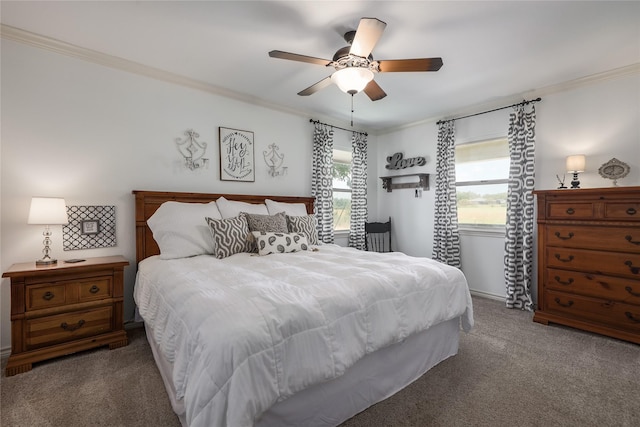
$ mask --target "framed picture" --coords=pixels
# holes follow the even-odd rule
[[[80,224],[81,232],[81,234],[86,235],[98,234],[100,231],[100,221],[96,219],[91,219],[93,220],[82,220]]]
[[[254,145],[254,136],[253,132],[227,128],[219,127],[220,161],[220,180],[231,181],[254,182],[255,178]]]

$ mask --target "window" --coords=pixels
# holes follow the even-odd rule
[[[506,138],[462,144],[455,147],[458,220],[461,227],[491,229],[502,229],[506,222],[506,207],[509,171],[509,151],[508,142]]]
[[[348,231],[350,228],[351,204],[351,163],[352,153],[349,151],[334,149],[333,154],[333,222],[335,231]]]

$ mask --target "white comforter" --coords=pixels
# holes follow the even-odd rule
[[[187,423],[191,426],[252,426],[264,411],[274,404],[311,385],[338,377],[363,356],[443,321],[461,316],[463,330],[469,330],[473,324],[472,303],[465,278],[459,270],[425,258],[410,257],[399,253],[381,254],[322,244],[319,250],[261,256],[242,253],[220,260],[208,255],[170,261],[152,257],[140,262],[134,293],[139,312],[167,360],[174,364],[173,379],[178,399],[184,399]]]

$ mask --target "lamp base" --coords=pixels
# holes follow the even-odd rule
[[[57,261],[58,260],[49,258],[50,259],[44,259],[36,260],[36,267],[40,267],[47,266],[57,265]]]

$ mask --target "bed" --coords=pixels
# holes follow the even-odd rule
[[[473,325],[473,308],[466,280],[459,270],[425,258],[410,257],[400,253],[379,254],[315,242],[306,226],[312,218],[314,198],[296,197],[134,191],[135,201],[137,275],[134,291],[137,313],[145,324],[146,334],[174,410],[184,426],[335,426],[407,386],[437,364],[457,353],[460,329],[470,330]],[[225,227],[258,220],[279,221],[285,216],[290,233],[268,230],[253,231],[253,251],[238,250],[220,254],[228,245]],[[179,250],[171,254],[175,240],[198,228],[196,245],[179,244]],[[268,241],[285,238],[293,246],[276,245],[270,254]],[[213,249],[202,249],[198,239],[206,239],[213,238]],[[171,230],[163,235],[159,230],[159,214]],[[195,226],[189,222],[206,215],[209,220]],[[221,219],[209,218],[214,206]]]

